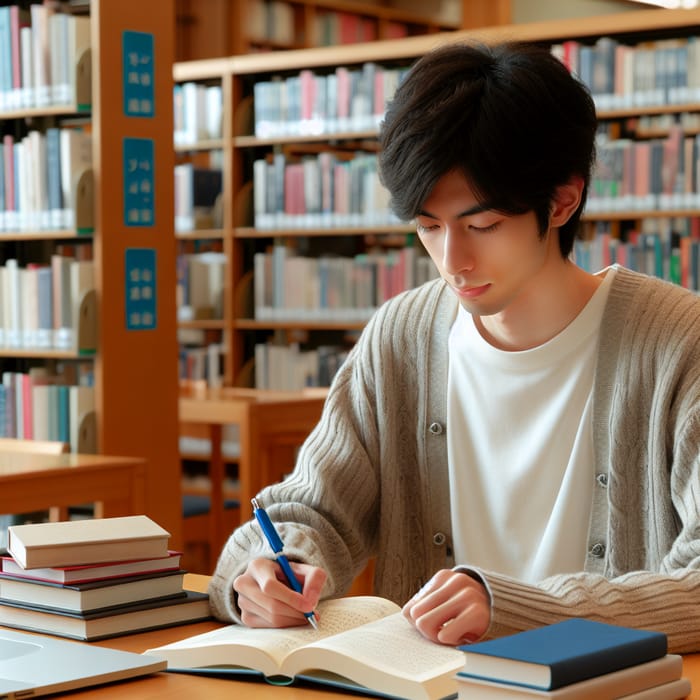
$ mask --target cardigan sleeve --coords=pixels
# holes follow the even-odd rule
[[[260,494],[261,501],[278,528],[285,543],[285,552],[289,559],[304,562],[323,568],[328,575],[323,597],[344,594],[376,548],[375,543],[379,493],[377,469],[378,442],[373,397],[372,364],[366,338],[372,336],[372,322],[338,372],[333,382],[319,422],[301,448],[293,473],[281,483],[266,487]],[[213,614],[219,619],[241,622],[233,591],[233,580],[244,572],[252,559],[271,555],[254,521],[249,521],[234,531],[222,550],[209,589]]]

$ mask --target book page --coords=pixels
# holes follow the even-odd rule
[[[396,612],[401,609],[391,601],[372,596],[356,596],[320,602],[317,610],[319,625],[318,632],[310,625],[281,629],[257,629],[234,624],[145,652],[167,658],[169,668],[187,668],[236,666],[252,668],[268,676],[279,675],[284,658],[292,651],[300,647],[320,640]]]
[[[320,640],[294,652],[284,664],[285,675],[314,675],[307,672],[317,669],[333,672],[374,690],[409,698],[440,698],[456,692],[455,673],[464,667],[464,655],[460,650],[431,642],[425,638],[399,612],[389,616],[331,637]]]

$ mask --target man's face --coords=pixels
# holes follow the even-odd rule
[[[534,212],[510,216],[480,206],[464,176],[460,172],[451,171],[440,179],[424,203],[416,219],[418,235],[442,276],[454,291],[463,307],[475,316],[484,316],[525,311],[528,297],[554,256],[561,260],[557,236],[549,232],[545,237],[540,236]]]

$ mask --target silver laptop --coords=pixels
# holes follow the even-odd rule
[[[167,662],[153,657],[95,646],[85,643],[73,642],[37,634],[30,634],[0,629],[0,699],[29,698],[150,674],[165,669]]]

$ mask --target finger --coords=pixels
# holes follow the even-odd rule
[[[490,601],[484,586],[462,572],[440,572],[412,599],[404,607],[404,616],[411,621],[424,636],[434,642],[453,645],[480,638],[486,631],[490,622]]]
[[[475,600],[475,603],[464,608],[455,616],[437,630],[437,641],[442,644],[453,646],[474,642],[480,639],[486,632],[490,623],[490,604]]]
[[[289,607],[274,601],[270,601],[263,605],[243,596],[239,596],[239,606],[241,610],[241,619],[244,624],[250,627],[285,628],[306,625],[306,619],[303,614]]]
[[[309,605],[313,608],[317,605],[320,599],[322,589],[327,579],[327,575],[325,571],[319,567],[292,562],[291,565],[302,584],[302,595]]]
[[[404,605],[404,615],[413,620],[430,611],[454,594],[468,582],[463,581],[464,576],[449,570],[440,570]]]

